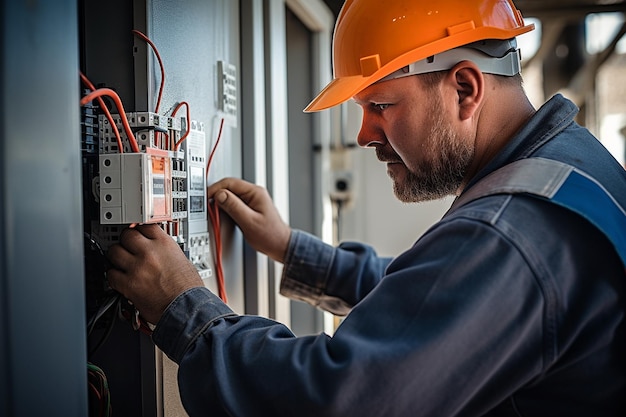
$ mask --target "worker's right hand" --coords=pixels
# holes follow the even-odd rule
[[[266,189],[237,178],[225,178],[213,184],[207,188],[207,195],[209,199],[213,198],[222,210],[228,214],[237,224],[242,231],[246,240],[254,249],[267,255],[276,261],[283,262],[288,246],[291,233],[291,228],[283,221],[270,196]]]

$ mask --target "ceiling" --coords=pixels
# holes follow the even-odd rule
[[[626,0],[552,0],[548,1],[544,0],[514,0],[517,7],[525,17],[536,17],[542,19],[546,19],[559,18],[569,16],[584,18],[588,14],[593,13],[614,12],[619,11],[626,12]]]
[[[621,11],[626,13],[626,0],[525,0],[514,0],[515,5],[522,13],[526,17],[536,17],[542,19],[546,19],[578,16],[583,17],[587,14],[592,13]],[[325,2],[335,14],[337,14],[345,0],[324,0]]]

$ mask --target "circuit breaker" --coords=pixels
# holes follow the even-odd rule
[[[100,166],[100,224],[121,224],[165,222],[172,220],[172,179],[171,160],[167,153],[154,151],[147,153],[105,154],[99,156]]]

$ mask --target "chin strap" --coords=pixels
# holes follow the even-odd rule
[[[573,211],[586,219],[606,235],[614,246],[626,268],[626,211],[610,193],[595,179],[584,172],[567,164],[554,160],[533,157],[516,161],[493,172],[457,198],[452,205],[448,213],[471,201],[485,196],[497,194],[512,194],[523,193],[549,201]]]

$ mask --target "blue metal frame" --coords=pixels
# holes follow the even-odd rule
[[[61,0],[53,2],[0,1],[0,52],[1,56],[0,99],[2,110],[0,117],[0,205],[0,386],[0,414],[15,417],[42,415],[87,416],[87,382],[84,301],[84,281],[81,188],[77,5],[75,1]]]

